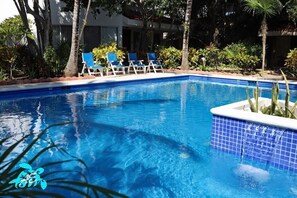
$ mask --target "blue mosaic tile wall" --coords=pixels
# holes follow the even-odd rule
[[[212,128],[211,145],[215,148],[239,155],[254,160],[260,161],[285,170],[297,171],[297,131],[293,130],[255,123],[237,119],[213,115]]]

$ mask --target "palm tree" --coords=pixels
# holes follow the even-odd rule
[[[79,25],[79,6],[80,0],[74,0],[73,20],[72,25],[72,31],[71,48],[69,58],[66,66],[64,70],[64,76],[67,77],[76,76],[78,72],[78,66],[77,68],[78,60],[78,53],[79,37],[78,33]]]
[[[190,26],[190,22],[192,6],[192,0],[187,0],[186,12],[185,17],[184,31],[183,38],[183,43],[182,56],[182,60],[181,69],[185,70],[188,69],[188,52],[189,40]]]
[[[78,63],[79,47],[79,43],[82,37],[82,34],[85,27],[87,23],[88,14],[90,9],[91,4],[91,0],[88,0],[88,1],[85,14],[85,18],[83,19],[83,23],[79,33],[80,5],[80,0],[75,0],[74,3],[73,18],[72,29],[72,33],[71,48],[69,58],[66,66],[64,70],[64,76],[67,77],[76,76],[78,73]]]
[[[260,29],[262,37],[262,72],[264,71],[265,67],[266,47],[266,42],[268,26],[267,23],[267,18],[275,15],[281,10],[282,6],[281,2],[278,0],[243,0],[245,5],[244,9],[248,12],[253,14],[263,15],[263,19],[262,20]]]

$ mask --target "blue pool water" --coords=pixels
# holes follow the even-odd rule
[[[297,197],[297,179],[296,174],[269,167],[265,170],[259,169],[262,165],[237,156],[213,149],[210,145],[211,127],[211,108],[225,104],[246,99],[246,86],[237,86],[192,80],[167,80],[163,82],[130,83],[111,87],[92,87],[92,89],[71,91],[67,90],[48,94],[34,93],[29,97],[20,98],[4,97],[0,100],[0,137],[2,138],[10,134],[21,134],[16,137],[39,131],[52,124],[64,121],[72,121],[70,125],[50,128],[45,138],[50,138],[67,150],[71,154],[84,160],[88,167],[88,172],[75,164],[62,165],[60,169],[69,169],[82,171],[87,174],[90,182],[114,190],[132,197],[184,197],[231,197]],[[39,160],[38,164],[64,158],[54,150]],[[291,91],[292,102],[297,100],[297,91]],[[262,96],[270,97],[270,91],[262,90]],[[1,145],[1,153],[6,149],[9,145]],[[22,148],[21,146],[14,154],[18,154]],[[35,148],[42,147],[43,143]]]

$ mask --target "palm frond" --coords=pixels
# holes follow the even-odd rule
[[[268,17],[274,16],[275,15],[279,12],[280,12],[283,7],[281,2],[278,0],[243,0],[244,8],[244,9],[246,12],[255,14],[260,15],[264,15]]]
[[[87,165],[83,160],[76,157],[67,152],[65,149],[55,144],[53,140],[49,139],[44,139],[48,144],[47,146],[43,146],[36,154],[27,161],[30,165],[42,157],[50,150],[54,149],[65,157],[63,160],[48,162],[42,165],[43,168],[49,168],[51,171],[42,175],[43,179],[46,179],[47,186],[51,186],[55,189],[62,189],[53,192],[44,190],[36,186],[35,188],[16,188],[10,183],[24,170],[20,167],[16,169],[17,165],[27,159],[32,148],[42,139],[44,134],[51,128],[70,124],[70,122],[63,122],[65,123],[60,123],[49,126],[39,133],[32,133],[25,135],[0,154],[0,197],[4,196],[19,197],[38,197],[42,196],[53,197],[65,197],[65,193],[70,192],[82,197],[99,197],[99,195],[103,195],[107,197],[128,197],[121,194],[105,188],[88,183],[87,177],[82,171],[66,170],[61,170],[59,166],[66,163],[76,163],[81,166],[83,166],[84,171],[88,169]],[[30,138],[32,138],[31,141],[17,157],[11,157],[15,149]],[[3,144],[10,140],[11,136],[0,140],[1,144]],[[69,173],[77,175],[79,179],[72,178],[68,178]]]

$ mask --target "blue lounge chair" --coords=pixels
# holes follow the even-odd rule
[[[154,72],[157,73],[155,72],[160,71],[164,72],[163,69],[163,67],[160,60],[157,60],[156,57],[155,53],[147,53],[148,63],[148,70],[150,73],[150,68],[152,67]]]
[[[119,61],[117,58],[116,53],[112,52],[108,52],[107,55],[108,70],[110,68],[115,76],[117,74],[115,73],[120,73],[120,72],[124,74],[125,74],[125,70],[126,68],[122,63],[122,61]],[[129,71],[129,68],[128,69]]]
[[[143,64],[143,60],[138,60],[137,55],[136,53],[128,53],[129,68],[130,67],[132,67],[134,70],[135,74],[137,74],[137,71],[143,71],[143,73],[147,73],[146,72],[147,65]]]
[[[83,68],[82,69],[81,74],[85,74],[84,73],[86,69],[88,73],[90,75],[94,75],[101,74],[99,75],[103,76],[103,67],[99,65],[96,64],[94,60],[93,54],[90,52],[88,53],[82,53]]]

